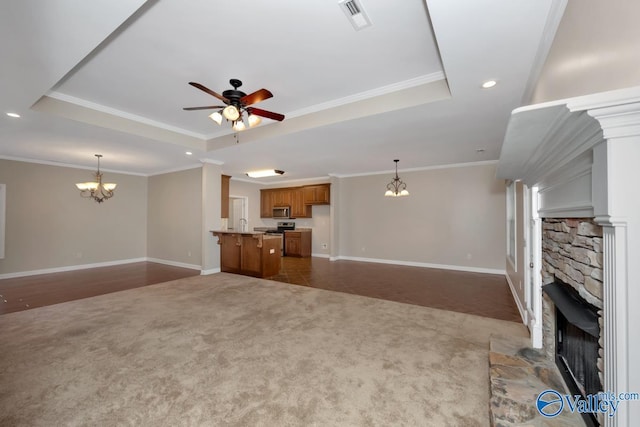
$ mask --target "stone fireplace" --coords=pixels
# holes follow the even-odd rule
[[[555,352],[555,343],[549,343],[555,307],[549,298],[540,292],[540,286],[559,280],[573,288],[581,298],[596,307],[599,329],[597,368],[605,393],[637,392],[640,388],[640,338],[634,328],[640,321],[640,312],[634,305],[640,297],[640,200],[634,196],[640,178],[640,86],[522,107],[512,113],[503,144],[496,176],[501,179],[519,181],[535,196],[526,199],[525,213],[531,208],[531,218],[524,218],[524,224],[537,228],[527,240],[527,247],[531,246],[530,256],[518,265],[526,273],[531,265],[531,282],[524,281],[531,293],[516,296],[524,318],[532,333],[532,346]],[[621,400],[614,417],[604,417],[602,424],[609,427],[635,426],[640,418],[640,403]],[[545,230],[541,232],[540,218],[547,218],[544,223]],[[542,235],[544,248],[534,240]],[[543,283],[537,282],[543,270]]]
[[[542,222],[542,272],[543,298],[542,302],[543,348],[548,358],[555,360],[571,392],[586,395],[601,392],[604,379],[603,292],[603,229],[590,218],[545,218]],[[590,424],[596,425],[594,418]]]

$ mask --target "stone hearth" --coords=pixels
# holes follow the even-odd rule
[[[546,418],[539,414],[536,408],[536,400],[539,394],[548,389],[553,389],[564,393],[568,393],[560,373],[554,361],[549,359],[544,351],[530,348],[530,339],[495,335],[491,337],[489,358],[490,370],[490,383],[491,395],[490,400],[491,426],[498,427],[553,426],[562,427],[567,426],[583,426],[584,422],[579,414],[565,411],[553,419]]]

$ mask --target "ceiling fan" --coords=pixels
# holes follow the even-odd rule
[[[285,116],[281,114],[253,107],[252,105],[274,96],[271,92],[265,89],[261,89],[248,95],[242,91],[237,89],[243,84],[239,79],[230,79],[230,83],[233,89],[225,90],[221,95],[199,83],[193,82],[189,82],[190,85],[199,89],[213,96],[223,102],[226,105],[220,105],[196,107],[186,107],[182,110],[191,111],[198,110],[215,109],[219,110],[208,116],[220,126],[223,118],[232,122],[232,129],[236,131],[240,131],[246,128],[244,121],[244,113],[246,113],[249,127],[253,127],[261,123],[261,117],[279,121],[284,120]]]

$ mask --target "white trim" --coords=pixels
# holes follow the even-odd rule
[[[0,159],[29,163],[41,164],[46,165],[52,166],[69,168],[87,170],[91,170],[95,171],[97,167],[83,166],[58,162],[25,158],[0,155]],[[146,177],[150,175],[147,174],[134,172],[123,171],[119,170],[107,169],[101,167],[100,170],[103,172],[115,173],[127,175],[140,176]]]
[[[388,264],[417,267],[451,270],[469,272],[482,273],[489,274],[506,275],[506,271],[503,269],[493,269],[476,267],[460,266],[437,264],[410,261],[392,260],[345,256],[339,256],[334,258],[330,257],[330,261],[344,260],[366,262]]]
[[[79,270],[94,268],[120,265],[147,261],[146,257],[132,259],[120,260],[86,264],[51,268],[11,273],[0,274],[0,279],[23,277],[35,275],[55,273]]]
[[[547,58],[557,31],[564,13],[568,0],[559,0],[552,2],[546,19],[545,27],[542,33],[542,37],[538,46],[527,82],[521,104],[525,105],[529,104],[534,92],[535,88],[538,83],[542,70]]]
[[[399,173],[417,172],[422,171],[444,169],[490,165],[494,165],[500,162],[497,160],[488,160],[486,161],[481,161],[429,166],[414,168],[398,169]],[[276,186],[293,183],[304,182],[312,182],[315,184],[326,183],[327,177],[306,178],[298,179],[272,181],[270,182],[259,182],[252,180],[241,178],[233,177],[230,179],[255,184],[269,186],[271,185]],[[366,176],[385,175],[395,173],[395,169],[392,170],[374,171],[350,174],[345,174],[329,173],[328,177],[343,178],[359,177]]]
[[[398,169],[399,173],[413,172],[429,170],[446,169],[462,167],[468,167],[488,165],[498,164],[500,160],[489,160],[487,161],[482,161],[463,163],[448,164],[440,165],[428,166],[416,168]],[[391,170],[388,170],[372,172],[367,172],[351,174],[340,174],[330,173],[329,176],[340,178],[367,176],[395,173],[395,169]]]
[[[200,139],[205,141],[206,135],[194,132],[151,119],[126,112],[68,95],[58,92],[52,91],[47,94],[48,97],[61,101],[70,103],[75,105],[111,115],[136,122],[184,135]]]
[[[214,269],[202,270],[201,271],[201,275],[207,275],[216,274],[221,272],[221,269],[219,268],[212,268]]]
[[[515,288],[508,274],[505,274],[505,276],[514,300],[517,306],[523,324],[527,326],[527,313],[525,309],[522,305],[522,303],[517,296],[517,293]]]
[[[203,158],[198,159],[203,163],[218,165],[223,165],[224,163],[223,161],[215,160],[216,159]]]
[[[190,264],[186,263],[167,260],[160,259],[156,258],[149,257],[145,259],[147,260],[146,261],[172,266],[179,267],[196,270],[201,270],[202,266],[200,265]]]
[[[533,264],[533,267],[525,266],[528,278],[526,278],[525,295],[530,296],[524,298],[527,302],[527,309],[530,314],[528,317],[528,325],[531,336],[532,348],[543,348],[542,313],[542,277],[540,273],[542,264],[542,222],[539,212],[539,191],[537,187],[529,188],[525,186],[527,196],[525,200],[527,204],[525,211],[528,218],[525,222],[528,236],[526,243],[527,256],[525,260],[529,259],[529,262]],[[526,300],[530,297],[532,297],[531,301]]]
[[[370,90],[315,105],[287,113],[289,119],[319,112],[354,103],[389,94],[423,85],[440,81],[445,79],[444,72],[439,71],[432,73]]]
[[[329,259],[331,260],[331,258],[329,254],[326,254],[312,253],[311,256],[314,257]]]
[[[188,165],[186,166],[173,168],[161,171],[151,173],[147,175],[149,177],[171,173],[179,172],[187,170],[196,169],[200,169],[202,168],[202,164],[191,164],[193,165]]]
[[[559,207],[544,209],[538,210],[540,217],[558,218],[562,217],[573,218],[584,218],[593,217],[593,205],[584,203],[586,204],[566,207]]]

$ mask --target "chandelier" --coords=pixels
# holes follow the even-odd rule
[[[406,184],[399,178],[397,170],[399,160],[395,158],[395,176],[389,184],[387,184],[387,189],[384,196],[392,197],[396,197],[407,196],[410,194],[406,188]]]
[[[101,154],[95,154],[98,160],[98,168],[94,175],[96,180],[94,181],[79,183],[74,184],[80,191],[81,197],[90,198],[101,204],[104,200],[111,198],[114,194],[113,192],[117,185],[116,183],[102,183],[102,174],[100,171],[100,162]]]

